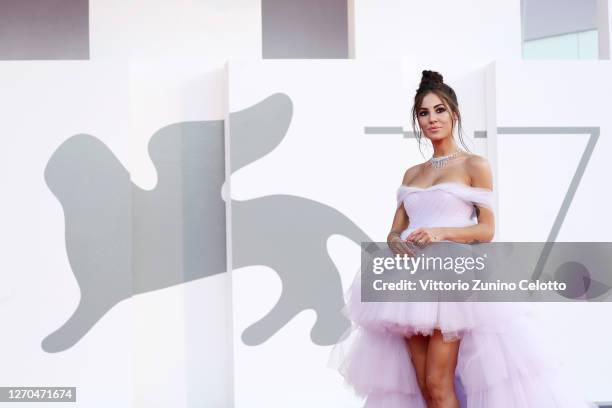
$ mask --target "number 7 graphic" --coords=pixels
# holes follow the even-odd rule
[[[553,224],[532,275],[532,281],[537,280],[541,275],[570,206],[595,147],[600,134],[600,127],[500,127],[496,130],[498,134],[590,134],[588,141],[568,188],[560,208],[556,216]]]

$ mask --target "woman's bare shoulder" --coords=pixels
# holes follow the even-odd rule
[[[465,160],[466,166],[467,166],[474,169],[474,168],[483,167],[488,167],[489,165],[488,159],[482,156],[476,154],[470,153],[466,153],[465,156]]]
[[[403,185],[409,185],[410,183],[422,170],[424,163],[420,163],[409,168],[405,171],[402,182]]]
[[[474,187],[492,188],[492,174],[489,162],[485,157],[469,153],[465,160],[465,168],[471,180],[471,185]]]

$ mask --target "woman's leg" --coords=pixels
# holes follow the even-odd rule
[[[414,335],[405,339],[411,358],[412,363],[415,369],[418,384],[423,397],[426,402],[428,407],[433,407],[429,393],[426,384],[426,366],[429,337],[420,335]]]
[[[457,360],[460,341],[444,342],[440,330],[435,330],[429,341],[427,353],[426,368],[426,385],[435,408],[459,408],[459,404],[454,387],[455,371]]]

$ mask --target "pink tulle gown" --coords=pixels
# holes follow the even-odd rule
[[[360,273],[358,272],[346,295],[348,301],[342,311],[354,324],[332,351],[328,366],[339,370],[358,395],[365,397],[364,408],[427,408],[418,386],[405,338],[414,334],[431,334],[435,328],[440,329],[445,341],[461,339],[456,372],[456,387],[462,407],[473,408],[573,408],[594,407],[575,391],[573,385],[560,375],[554,355],[549,355],[550,341],[538,328],[530,303],[491,302],[486,303],[464,302],[360,302]],[[492,191],[456,183],[441,183],[428,188],[400,186],[397,193],[397,207],[403,203],[410,219],[409,227],[400,235],[403,240],[415,229],[421,227],[463,227],[477,223],[473,203],[491,209]]]

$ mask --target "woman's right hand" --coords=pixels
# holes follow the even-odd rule
[[[408,242],[401,239],[398,233],[391,233],[388,240],[388,245],[390,249],[395,255],[399,254],[400,256],[405,254],[409,256],[414,256],[415,254],[414,250],[410,247],[412,244]]]

